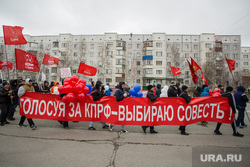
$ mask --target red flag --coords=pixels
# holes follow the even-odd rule
[[[7,26],[3,25],[4,38],[5,44],[6,45],[16,45],[27,44],[27,42],[24,37],[22,33],[23,27],[16,26],[12,27],[14,26]]]
[[[189,61],[187,59],[187,61],[189,65],[190,70],[192,77],[193,82],[196,84],[198,80],[199,77],[195,74],[194,70],[191,65]]]
[[[78,73],[90,76],[95,76],[97,71],[97,68],[87,65],[83,63],[80,63],[78,71]]]
[[[60,59],[47,54],[45,54],[44,57],[42,64],[52,65],[57,64],[58,66],[58,62],[60,61]]]
[[[235,70],[235,62],[237,62],[233,59],[229,59],[225,58],[229,67],[230,72],[232,73],[233,70]]]
[[[174,76],[176,76],[182,74],[182,71],[181,73],[180,68],[176,67],[170,66],[172,72]]]
[[[7,67],[7,63],[5,62],[1,62],[0,60],[0,71],[3,67]],[[13,68],[13,63],[12,62],[8,62],[8,67],[11,71]]]
[[[23,70],[39,72],[40,70],[38,61],[36,55],[34,55],[25,51],[19,49],[15,49],[16,65],[16,69],[19,70]]]
[[[205,78],[203,73],[201,69],[201,71],[202,79],[207,86],[209,86],[209,85],[206,79]]]
[[[193,70],[195,74],[197,70],[201,69],[202,70],[200,66],[199,67],[198,63],[195,62],[191,56],[191,65],[193,69]]]

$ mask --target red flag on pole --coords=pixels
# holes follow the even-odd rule
[[[229,59],[225,58],[227,62],[230,72],[232,73],[233,70],[235,70],[235,62],[237,62],[233,59]]]
[[[193,70],[195,74],[197,70],[201,69],[202,70],[200,66],[199,67],[198,62],[197,64],[191,56],[191,65],[193,69]]]
[[[170,66],[172,72],[174,76],[176,76],[182,74],[182,71],[181,73],[180,68],[176,67]]]
[[[25,51],[19,49],[15,49],[16,65],[16,69],[19,70],[23,70],[39,72],[40,70],[38,61],[36,55],[34,55]]]
[[[44,57],[42,64],[52,65],[57,64],[58,66],[58,62],[60,61],[60,59],[47,54],[45,54]]]
[[[3,25],[4,38],[5,44],[6,45],[16,45],[27,44],[27,42],[22,33],[23,27],[16,26],[12,27],[14,26],[7,26]]]
[[[7,63],[5,62],[1,62],[0,60],[0,71],[3,67],[7,67]],[[13,63],[12,62],[8,62],[8,67],[11,71],[13,68]]]
[[[207,86],[209,86],[208,82],[207,81],[204,76],[204,72],[203,74],[202,69],[201,71],[202,79]]]
[[[97,68],[87,65],[83,63],[80,63],[78,71],[78,73],[85,75],[91,76],[95,76],[97,71]]]
[[[196,84],[198,80],[199,77],[196,75],[189,61],[187,59],[187,61],[189,65],[190,70],[192,77],[193,82]]]

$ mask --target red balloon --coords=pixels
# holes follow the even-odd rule
[[[89,92],[89,88],[85,86],[83,92],[85,94],[87,94]]]
[[[80,79],[78,83],[83,85],[84,87],[86,84],[86,80],[84,79]]]
[[[221,97],[221,94],[217,92],[213,94],[213,97]]]
[[[81,101],[83,101],[85,98],[85,94],[83,93],[79,93],[81,94],[77,94],[77,99]]]
[[[58,87],[58,89],[59,93],[64,94],[65,92],[65,87],[62,85]]]
[[[218,88],[215,88],[213,91],[213,93],[220,93],[222,91]]]
[[[70,78],[70,81],[74,84],[76,84],[77,83],[79,79],[78,76],[74,75]]]
[[[62,99],[62,100],[64,103],[68,103],[69,102],[69,98],[68,100],[67,96],[64,96]]]
[[[72,93],[73,89],[74,88],[70,85],[67,85],[65,88],[65,93]]]
[[[213,95],[212,90],[209,90],[209,96],[212,96]]]
[[[84,86],[80,84],[78,84],[74,87],[73,88],[73,92],[75,93],[79,93],[83,92],[84,88]]]
[[[71,84],[71,82],[69,78],[65,78],[63,82],[64,85],[66,86]]]
[[[69,102],[71,102],[75,101],[76,97],[73,93],[69,93],[66,95],[66,99],[67,98]]]

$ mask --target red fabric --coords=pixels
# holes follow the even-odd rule
[[[207,86],[209,86],[209,85],[205,77],[204,78],[204,73],[202,71],[201,69],[202,79]]]
[[[193,70],[195,74],[197,70],[201,69],[202,70],[200,66],[199,67],[198,63],[195,62],[191,56],[191,65],[193,69]]]
[[[141,126],[170,125],[186,125],[204,121],[227,123],[231,124],[234,118],[234,114],[233,114],[228,101],[228,98],[224,97],[203,97],[193,98],[188,105],[183,98],[175,97],[161,97],[152,103],[148,98],[138,97],[129,97],[119,102],[116,101],[116,97],[112,96],[106,96],[97,101],[93,101],[91,96],[86,96],[83,101],[76,101],[68,103],[62,103],[60,95],[44,94],[33,92],[26,92],[24,96],[20,97],[19,107],[20,105],[20,114],[30,118],[67,121],[84,121],[105,122],[120,125],[136,125]]]
[[[228,59],[226,58],[227,63],[230,71],[231,73],[234,69],[235,71],[235,62],[237,62],[233,59]]]
[[[60,60],[60,59],[47,54],[45,54],[44,57],[42,64],[50,65],[54,65],[54,64],[58,65],[58,64]]]
[[[199,77],[196,75],[189,61],[187,59],[187,61],[189,65],[190,70],[193,82],[196,84],[198,80]]]
[[[170,66],[172,72],[174,76],[176,76],[182,74],[182,71],[181,73],[180,68],[176,67]]]
[[[83,63],[80,63],[78,71],[78,73],[85,75],[91,76],[95,76],[97,71],[98,70],[94,67],[87,65]]]
[[[5,45],[18,45],[27,44],[27,42],[22,33],[23,27],[16,26],[12,27],[14,26],[7,26],[3,25],[3,29],[4,35]]]
[[[16,65],[17,70],[23,70],[39,72],[40,70],[38,61],[36,57],[36,55],[34,55],[25,51],[19,49],[15,49]]]
[[[7,67],[7,62],[1,62],[0,60],[0,71],[3,67]],[[13,68],[13,63],[12,62],[8,62],[8,67],[11,71]]]

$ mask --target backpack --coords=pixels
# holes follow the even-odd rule
[[[119,88],[118,91],[119,89],[121,96],[123,94],[121,90]],[[114,96],[116,96],[117,89],[116,92],[115,91]]]

